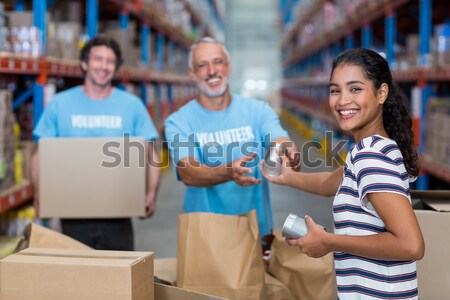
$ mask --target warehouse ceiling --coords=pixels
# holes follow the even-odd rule
[[[277,26],[278,18],[278,1],[268,0],[226,0],[225,32],[226,44],[231,54],[233,66],[231,78],[231,85],[233,91],[251,95],[265,99],[269,98],[278,87],[277,83],[280,77],[279,50],[279,34]],[[265,80],[266,85],[262,84]]]

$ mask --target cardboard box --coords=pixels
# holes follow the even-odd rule
[[[143,138],[40,138],[39,143],[39,214],[41,218],[55,217],[64,218],[107,218],[145,216],[146,188],[146,162],[147,154],[146,143]]]
[[[154,286],[155,296],[155,300],[226,300],[225,298],[221,298],[216,296],[209,295],[191,291],[179,288],[172,286],[155,283]]]
[[[24,248],[41,248],[64,249],[94,250],[92,248],[68,236],[58,232],[31,222],[26,228],[24,234],[27,244]]]
[[[0,260],[0,300],[47,300],[51,299],[66,300],[92,300],[97,299],[120,300],[154,300],[153,273],[153,252],[136,252],[114,251],[53,249],[37,248],[29,248]]]
[[[415,203],[415,212],[425,240],[425,255],[423,259],[417,262],[418,286],[420,299],[434,300],[447,299],[450,294],[450,241],[447,237],[450,226],[450,195],[446,200],[438,199],[421,200]],[[432,191],[428,195],[425,193],[421,196],[433,196]],[[440,194],[445,196],[445,193]]]

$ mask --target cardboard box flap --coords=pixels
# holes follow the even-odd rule
[[[183,289],[172,286],[165,285],[157,283],[154,283],[155,300],[225,300],[227,299],[215,296],[204,294]]]
[[[26,228],[24,234],[29,242],[27,247],[34,248],[48,248],[71,249],[83,249],[87,250],[92,248],[68,236],[39,225],[34,223],[30,223]]]
[[[434,200],[424,200],[423,202],[425,207],[427,207],[438,212],[450,212],[450,200],[438,200],[432,199]]]
[[[10,256],[5,259],[5,262],[37,263],[73,265],[72,264],[90,266],[103,266],[128,267],[153,256],[153,253],[149,252],[135,252],[113,251],[89,250],[72,250],[41,248],[29,248]]]

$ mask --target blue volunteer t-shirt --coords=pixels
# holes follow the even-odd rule
[[[252,168],[252,175],[258,179],[263,177],[259,169],[259,164],[264,155],[264,148],[268,148],[272,140],[282,137],[288,137],[287,133],[281,126],[278,117],[271,107],[262,101],[246,98],[233,94],[231,104],[227,109],[220,111],[211,111],[204,108],[195,100],[191,101],[169,117],[165,123],[165,133],[171,155],[175,165],[182,159],[188,157],[194,157],[203,164],[213,167],[227,163],[256,151],[257,155],[254,161],[247,163],[246,167]],[[253,209],[257,210],[261,236],[269,234],[273,226],[268,183],[264,178],[262,183],[254,186],[246,187],[239,186],[233,181],[228,182],[211,187],[199,187],[187,186],[184,202],[184,208],[186,212],[210,212],[233,215],[243,214]]]
[[[45,137],[121,137],[125,135],[144,137],[148,141],[154,140],[158,138],[158,133],[142,101],[137,97],[129,93],[114,88],[110,96],[105,99],[99,100],[94,100],[88,97],[84,92],[81,85],[56,94],[45,110],[36,127],[33,132],[38,138]]]

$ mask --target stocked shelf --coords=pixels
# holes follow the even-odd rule
[[[283,103],[287,106],[286,107],[306,114],[312,118],[318,120],[325,122],[328,126],[334,129],[338,130],[339,128],[333,116],[326,114],[316,107],[312,107],[298,102],[298,98],[288,93],[283,93],[282,95],[283,99]],[[314,102],[313,100],[309,102]]]
[[[317,37],[303,48],[294,50],[291,56],[283,61],[283,65],[287,66],[297,62],[331,45],[335,42],[341,39],[352,32],[380,17],[385,13],[387,9],[393,9],[406,3],[411,0],[386,0],[382,1],[372,1],[370,5],[364,6],[354,14],[348,16],[345,22],[331,30]]]
[[[299,87],[308,87],[323,86],[327,86],[329,83],[329,78],[321,77],[298,77],[296,78],[283,79],[282,82],[282,88]]]
[[[430,81],[450,81],[450,66],[439,68],[419,68],[408,70],[403,70],[393,71],[392,73],[395,81],[400,82],[412,82],[421,80]]]
[[[209,36],[213,35],[213,34],[207,26],[204,21],[201,15],[198,13],[196,11],[188,1],[189,0],[182,0],[182,2],[189,13],[194,24],[195,24],[204,30],[205,34]]]
[[[31,200],[33,195],[32,188],[31,184],[27,181],[27,182],[22,183],[0,193],[0,214],[27,202]]]
[[[392,71],[393,78],[397,82],[415,82],[420,80],[429,81],[450,81],[450,65],[445,67],[437,68],[416,68],[408,70],[400,70]],[[329,83],[329,78],[325,77],[298,77],[294,78],[286,78],[282,80],[282,88],[303,87],[310,87],[327,86]]]
[[[36,58],[28,57],[7,53],[0,53],[0,73],[14,74],[37,75],[44,73],[48,76],[77,77],[82,77],[83,75],[80,69],[78,61],[65,60],[56,58],[48,57]],[[121,68],[116,76],[116,79],[125,81],[160,82],[170,83],[189,84],[193,83],[192,79],[187,75],[173,74],[165,72],[158,72],[151,70],[125,66]]]
[[[445,164],[444,163],[433,160],[431,156],[427,154],[422,154],[421,158],[423,163],[421,165],[422,168],[428,173],[434,176],[443,180],[448,183],[450,183],[450,166]]]
[[[179,28],[175,26],[169,21],[167,17],[154,3],[150,4],[145,4],[142,2],[133,2],[118,0],[106,0],[115,5],[119,8],[132,14],[137,17],[144,22],[153,27],[158,31],[164,34],[181,45],[187,48],[191,45],[194,40],[183,33]]]
[[[301,29],[306,25],[315,14],[323,5],[326,1],[327,0],[316,0],[312,5],[312,6],[306,9],[305,13],[302,14],[304,18],[299,18],[292,27],[290,31],[286,33],[282,40],[282,48],[284,48],[288,46],[295,38],[298,34]]]

